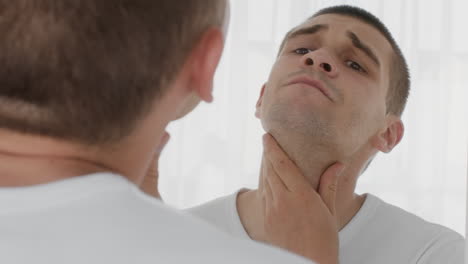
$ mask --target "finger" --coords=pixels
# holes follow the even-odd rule
[[[272,199],[271,194],[271,190],[266,181],[266,177],[265,176],[266,172],[265,171],[265,167],[262,161],[261,174],[261,179],[262,187],[261,191],[262,201],[264,211],[264,215],[267,215],[268,213],[269,208],[271,205]]]
[[[260,175],[259,182],[258,190],[261,192],[265,191],[264,190],[265,179],[264,176],[264,159],[262,159],[261,166],[259,174]]]
[[[156,197],[160,199],[160,195],[158,191],[158,180],[159,176],[158,169],[159,158],[161,153],[163,149],[169,140],[171,135],[165,131],[160,140],[159,144],[154,151],[152,159],[141,182],[140,188],[147,193]]]
[[[156,148],[152,158],[150,170],[158,170],[158,164],[159,158],[163,150],[167,144],[170,139],[170,135],[166,130],[160,140],[159,144]]]
[[[274,201],[274,197],[271,186],[270,185],[268,181],[266,181],[264,189],[265,197],[266,201],[265,201],[267,206],[271,203],[275,202]]]
[[[142,183],[141,181],[140,187],[143,191],[157,198],[160,198],[160,195],[158,191],[158,178],[157,163],[153,163],[147,170],[146,174],[143,178]]]
[[[281,179],[287,189],[293,192],[300,191],[304,190],[307,186],[310,186],[310,184],[303,175],[299,168],[295,164],[280,147],[272,136],[266,133],[263,138],[265,153],[266,156],[270,161],[274,169]]]
[[[280,195],[281,196],[283,192],[289,191],[288,190],[286,186],[274,169],[272,163],[267,159],[265,159],[265,163],[264,166],[265,168],[264,173],[265,173],[263,177],[266,179],[266,183],[269,187],[271,191],[273,200],[278,199]]]
[[[157,155],[159,155],[162,151],[168,142],[170,138],[170,134],[169,133],[165,131],[160,140],[160,142],[156,150]]]
[[[339,177],[344,169],[344,164],[337,162],[327,168],[321,177],[319,187],[319,193],[323,201],[328,208],[331,214],[335,216],[335,204]]]
[[[266,162],[266,161],[264,158],[262,165],[262,176],[264,195],[266,199],[267,203],[272,201],[273,199],[273,195],[271,187],[268,182],[267,178],[268,170]]]

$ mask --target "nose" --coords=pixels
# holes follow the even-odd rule
[[[337,64],[331,56],[324,51],[322,51],[317,50],[307,53],[301,57],[301,62],[303,67],[314,67],[323,72],[328,76],[331,78],[333,78],[337,77],[339,72],[338,69]]]

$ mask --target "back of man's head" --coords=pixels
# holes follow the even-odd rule
[[[199,37],[210,26],[222,27],[226,1],[212,0],[157,0],[20,0],[10,1],[0,0],[0,90],[0,128],[79,142],[86,144],[102,144],[118,140],[129,134],[138,120],[142,118],[176,75]]]

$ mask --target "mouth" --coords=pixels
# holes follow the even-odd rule
[[[307,76],[301,76],[294,78],[294,79],[287,83],[287,85],[299,84],[303,84],[312,88],[314,88],[318,90],[326,97],[331,101],[333,102],[334,101],[330,93],[324,86],[320,81],[313,79]]]

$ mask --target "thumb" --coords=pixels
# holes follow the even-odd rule
[[[332,215],[335,216],[335,211],[336,195],[339,178],[340,175],[344,169],[344,164],[337,162],[327,168],[322,175],[320,180],[319,191],[320,196]]]
[[[165,131],[159,142],[158,146],[156,148],[151,161],[150,166],[148,169],[147,173],[146,178],[148,178],[148,175],[156,174],[157,176],[158,172],[158,167],[159,159],[160,155],[164,148],[167,144],[170,138],[170,134],[169,133]]]
[[[159,157],[166,144],[167,144],[170,138],[169,133],[165,132],[161,138],[159,143],[154,152],[152,159],[141,183],[140,187],[144,192],[157,198],[161,198],[158,190],[158,182],[159,174],[158,169]]]
[[[162,151],[168,142],[170,138],[170,134],[169,133],[165,131],[156,150],[156,155],[159,155]]]

